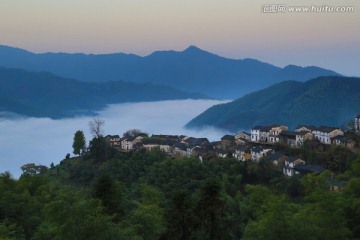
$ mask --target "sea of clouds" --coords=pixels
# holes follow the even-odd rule
[[[5,118],[0,118],[0,172],[9,171],[16,178],[21,175],[21,166],[27,163],[33,163],[48,166],[52,163],[57,164],[69,153],[72,155],[72,146],[74,134],[77,130],[82,130],[85,134],[87,142],[92,138],[89,132],[88,123],[94,118],[90,117],[80,117],[68,119],[55,120],[47,118],[23,118],[16,116],[9,118]],[[199,131],[183,129],[183,126],[193,118],[213,105],[225,102],[216,100],[178,100],[176,101],[167,101],[136,103],[130,103],[111,105],[99,113],[99,117],[105,120],[104,131],[105,136],[108,134],[113,135],[117,134],[121,136],[125,132],[130,129],[139,129],[151,134],[171,134],[184,135],[198,137],[206,137],[211,141],[217,141],[227,132],[212,128],[206,128]]]

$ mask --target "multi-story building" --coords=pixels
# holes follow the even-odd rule
[[[355,119],[354,128],[355,132],[360,133],[360,114],[356,116]]]

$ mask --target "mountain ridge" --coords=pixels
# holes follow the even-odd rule
[[[276,123],[284,124],[294,129],[298,124],[315,125],[327,125],[340,126],[350,120],[360,112],[360,78],[350,77],[337,77],[321,77],[313,79],[303,83],[298,81],[286,81],[276,84],[264,89],[248,94],[229,103],[214,106],[210,108],[190,121],[186,126],[188,128],[199,128],[211,126],[228,130],[234,132],[241,130],[248,129],[257,125],[268,125]]]
[[[138,83],[150,83],[167,86],[186,92],[200,92],[211,97],[223,99],[233,99],[246,94],[285,80],[292,80],[305,81],[319,76],[340,75],[336,72],[318,67],[301,67],[292,65],[282,68],[254,59],[233,59],[220,56],[206,51],[194,46],[190,46],[182,51],[157,51],[143,57],[134,54],[118,53],[111,54],[53,53],[34,53],[18,48],[0,46],[0,66],[14,68],[19,68],[31,71],[46,71],[62,77],[76,79],[82,81],[98,82],[123,81]]]
[[[137,102],[167,100],[186,99],[190,98],[197,99],[207,99],[208,97],[201,94],[193,94],[187,93],[167,87],[146,83],[141,84],[121,82],[120,81],[114,82],[99,83],[83,82],[71,79],[63,78],[47,72],[30,72],[25,70],[19,69],[4,68],[0,67],[0,112],[11,112],[22,115],[34,117],[45,117],[56,118],[73,117],[79,115],[94,115],[95,111],[99,111],[109,104],[113,104],[127,102]]]

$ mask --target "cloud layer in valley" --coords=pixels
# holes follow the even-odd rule
[[[67,153],[72,153],[72,145],[74,134],[77,130],[82,130],[85,134],[88,142],[91,138],[88,127],[91,117],[79,117],[70,119],[54,120],[46,118],[34,118],[0,119],[0,128],[2,132],[0,136],[0,172],[10,171],[14,177],[19,177],[21,173],[20,167],[27,163],[34,163],[48,166],[52,163],[57,164],[64,158]],[[222,102],[214,100],[183,100],[179,101],[168,101],[137,103],[132,103],[112,105],[103,111],[98,115],[105,120],[104,130],[105,134],[121,134],[130,129],[140,129],[151,134],[182,134],[197,137],[207,137],[210,141],[218,140],[226,132],[210,128],[199,131],[186,130],[182,127],[194,117],[208,108],[213,105]]]

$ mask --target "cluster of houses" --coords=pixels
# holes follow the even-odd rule
[[[127,134],[123,137],[116,135],[109,135],[105,137],[111,145],[121,151],[132,151],[142,149],[150,151],[156,148],[174,157],[197,157],[202,161],[218,157],[222,158],[229,157],[233,157],[240,161],[254,161],[258,162],[263,158],[269,159],[283,171],[284,175],[288,176],[292,176],[296,174],[305,174],[311,172],[318,173],[324,170],[321,166],[313,165],[307,165],[304,160],[298,158],[293,156],[286,156],[282,153],[273,151],[273,145],[280,142],[292,147],[297,148],[301,147],[306,140],[317,140],[321,143],[327,145],[341,145],[348,148],[355,148],[357,142],[348,137],[344,136],[344,132],[340,128],[323,126],[318,127],[301,125],[297,127],[294,131],[289,131],[288,127],[283,125],[272,125],[268,126],[257,126],[251,129],[251,133],[241,132],[235,135],[226,135],[222,137],[220,141],[211,142],[206,138],[197,138],[180,135],[153,135],[149,137],[147,134],[139,132],[135,134]],[[360,114],[355,119],[355,131],[360,133]]]

